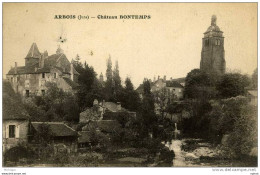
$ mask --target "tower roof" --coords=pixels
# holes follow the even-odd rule
[[[36,44],[37,43],[33,43],[31,46],[31,47],[26,57],[24,58],[40,58],[41,57],[41,53],[40,53],[38,48]]]
[[[222,32],[218,26],[217,27],[216,21],[217,23],[217,19],[216,15],[212,15],[211,22],[211,27],[210,25],[205,33],[212,32]]]

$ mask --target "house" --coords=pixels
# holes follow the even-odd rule
[[[3,118],[3,152],[19,144],[27,143],[28,127],[29,121],[28,119],[29,117],[25,115],[27,114],[13,115],[5,115],[4,113]]]
[[[33,95],[44,95],[47,89],[46,84],[48,82],[52,82],[57,84],[57,86],[65,91],[73,92],[78,86],[77,81],[79,73],[75,69],[72,63],[70,63],[60,46],[57,50],[55,54],[49,56],[47,51],[41,54],[36,44],[37,43],[33,43],[28,53],[25,58],[25,66],[18,66],[15,61],[15,66],[10,69],[6,76],[7,80],[11,83],[14,90],[22,95],[26,97]]]
[[[3,91],[2,95],[3,95],[2,117],[2,130],[3,152],[19,144],[27,143],[28,128],[29,120],[29,116],[27,112],[21,104],[21,100],[17,94],[16,95],[14,91],[12,88],[10,83],[6,81],[3,81]]]
[[[136,116],[136,112],[129,111],[126,109],[122,107],[120,102],[115,103],[113,102],[107,102],[103,101],[100,103],[95,99],[93,103],[93,107],[89,108],[84,111],[80,113],[80,123],[86,123],[90,121],[105,120],[112,120],[111,118],[107,119],[107,115],[105,115],[103,114],[109,113],[113,114],[118,113],[127,113],[128,116],[135,118]]]
[[[153,81],[153,83],[150,79],[150,82],[151,92],[154,94],[159,92],[163,90],[165,91],[165,95],[172,100],[179,100],[183,98],[184,87],[185,83],[185,78],[174,79],[166,80],[166,76],[163,77],[165,78],[160,78],[160,76],[158,76],[158,79]],[[143,84],[141,84],[137,89],[137,91],[140,95],[141,99],[143,95]]]
[[[50,142],[54,147],[55,152],[64,151],[64,150],[69,153],[73,152],[77,152],[77,145],[78,135],[77,131],[76,131],[67,125],[62,122],[31,122],[30,124],[29,131],[29,135],[30,135],[28,139],[30,144],[34,144],[37,146],[38,142],[39,144],[40,139],[35,139],[36,135],[43,131],[47,131],[50,135]]]

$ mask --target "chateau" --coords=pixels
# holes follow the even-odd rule
[[[209,26],[207,30],[204,34],[204,38],[202,38],[202,47],[201,56],[200,69],[205,71],[208,72],[214,72],[219,74],[223,74],[225,73],[226,65],[225,59],[224,42],[223,32],[220,29],[216,24],[217,18],[214,14],[211,19],[211,26]]]
[[[33,43],[25,59],[25,66],[18,67],[15,61],[15,66],[10,69],[6,76],[7,79],[11,84],[14,90],[24,96],[28,97],[32,95],[44,95],[47,89],[46,84],[48,82],[52,82],[57,84],[57,86],[65,91],[73,92],[76,88],[78,86],[77,81],[79,73],[75,69],[72,63],[70,63],[63,51],[59,46],[55,54],[48,56],[48,52],[40,53],[36,43]]]

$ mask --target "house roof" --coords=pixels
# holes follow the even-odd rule
[[[72,89],[74,89],[78,87],[80,85],[76,83],[69,78],[65,77],[63,77],[63,78],[68,85],[72,87]]]
[[[39,131],[40,126],[43,124],[45,124],[49,126],[50,131],[53,137],[54,136],[56,137],[61,136],[77,136],[77,131],[76,131],[67,125],[61,122],[31,122],[32,125],[36,131]]]
[[[170,87],[183,88],[183,87],[179,82],[175,81],[166,81],[166,87]]]
[[[37,43],[33,43],[31,46],[31,47],[26,57],[24,58],[40,58],[41,57],[41,53],[40,53],[38,48],[36,44]]]
[[[117,104],[113,102],[105,102],[103,105],[106,109],[112,112],[126,111],[126,109],[122,107],[121,106],[121,110],[118,110],[117,108]]]
[[[116,132],[119,128],[120,130],[121,126],[118,122],[119,121],[113,120],[99,120],[101,121],[96,121],[97,125],[100,130],[100,131],[105,132],[111,133],[112,132]]]
[[[48,56],[47,55],[45,51],[45,55],[47,56],[44,60],[44,66],[43,68],[39,68],[39,64],[38,62],[33,65],[30,65],[17,67],[17,74],[32,74],[45,73],[49,73],[51,69],[51,67],[54,67],[58,69],[62,72],[65,73],[70,74],[71,70],[71,65],[67,58],[65,54],[61,53],[55,54]],[[36,44],[37,43],[33,43],[26,57],[27,58],[41,58],[41,54]],[[11,68],[7,74],[7,75],[11,75],[15,74],[15,68]],[[79,75],[79,74],[75,69],[73,65],[73,73],[77,75]],[[58,65],[56,64],[61,63]]]
[[[29,115],[25,109],[22,103],[20,96],[15,93],[10,83],[6,81],[3,81],[3,89],[2,93],[3,97],[2,109],[3,115],[2,114],[3,120],[27,120],[29,119]]]
[[[185,83],[185,81],[186,77],[182,77],[180,78],[172,79],[172,81],[177,81],[179,83]]]

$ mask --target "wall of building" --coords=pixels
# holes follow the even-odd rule
[[[3,137],[3,151],[7,151],[6,150],[19,144],[20,143],[26,143],[27,141],[28,130],[29,122],[28,120],[4,120],[3,123],[3,133],[2,131]],[[15,125],[15,138],[9,138],[9,126],[11,125]]]

